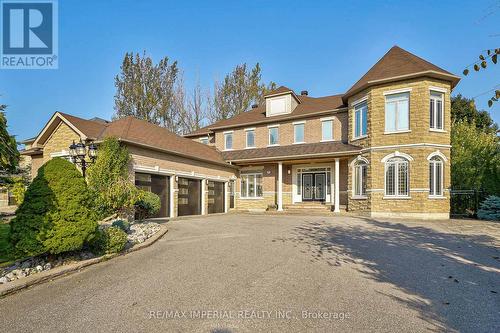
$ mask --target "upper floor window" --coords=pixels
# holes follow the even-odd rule
[[[385,132],[392,133],[390,132],[409,131],[409,92],[405,92],[403,93],[393,94],[385,96]]]
[[[385,196],[404,197],[409,196],[409,162],[405,158],[399,157],[393,157],[385,162]]]
[[[305,123],[303,122],[301,123],[295,123],[294,126],[294,143],[304,143],[304,133]]]
[[[355,163],[353,173],[354,177],[353,182],[353,186],[354,196],[366,196],[367,180],[367,163],[362,160]]]
[[[430,159],[429,164],[429,190],[430,188],[429,196],[443,196],[443,161],[439,156],[435,156]]]
[[[205,144],[207,145],[209,141],[208,138],[209,137],[204,137],[200,138],[200,143]]]
[[[368,109],[367,104],[368,103],[364,102],[355,106],[354,119],[354,137],[357,138],[362,137],[367,135],[367,115]]]
[[[233,132],[227,132],[229,133],[224,133],[225,150],[229,150],[233,149]]]
[[[279,143],[279,127],[277,126],[272,126],[274,127],[269,127],[269,145],[278,145]]]
[[[255,146],[255,130],[253,129],[247,129],[246,131],[245,129],[246,137],[246,148],[254,148]]]
[[[431,91],[430,96],[430,129],[439,130],[443,130],[443,93]]]
[[[322,141],[332,141],[333,139],[333,119],[326,119],[321,121],[322,127]]]

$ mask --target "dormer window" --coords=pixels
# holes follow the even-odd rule
[[[288,114],[292,112],[296,108],[300,101],[293,91],[285,87],[281,87],[265,95],[266,109],[266,117]]]

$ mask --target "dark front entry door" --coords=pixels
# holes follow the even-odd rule
[[[178,216],[193,215],[197,215],[201,214],[201,181],[199,180],[179,177],[178,180]]]
[[[326,177],[326,173],[303,173],[302,176],[302,201],[325,201]]]
[[[217,213],[224,213],[224,183],[222,182],[208,181],[208,214]]]
[[[160,198],[161,205],[158,213],[154,217],[169,217],[169,177],[153,174],[139,173],[135,173],[135,185],[139,188],[143,190],[151,192],[157,194]]]

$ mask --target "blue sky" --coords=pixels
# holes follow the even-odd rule
[[[87,118],[97,116],[110,119],[113,113],[114,80],[126,51],[140,52],[144,50],[156,60],[164,56],[177,60],[184,71],[187,88],[192,87],[198,77],[205,88],[211,87],[215,79],[220,79],[237,64],[245,62],[249,64],[261,63],[264,81],[273,81],[299,91],[308,89],[310,96],[318,96],[343,93],[371,67],[392,45],[398,45],[460,76],[463,68],[476,60],[480,51],[500,46],[500,1],[415,1],[404,3],[400,1],[205,1],[81,1],[59,0],[59,70],[0,70],[0,103],[8,105],[7,114],[10,131],[21,139],[36,135],[55,110]],[[500,64],[480,73],[472,73],[462,81],[454,91],[473,98],[500,85]],[[479,107],[488,110],[496,121],[500,123],[500,102],[490,109],[485,104],[491,92],[475,98]]]

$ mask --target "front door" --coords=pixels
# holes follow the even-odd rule
[[[326,173],[302,173],[302,201],[325,201],[326,179]]]

